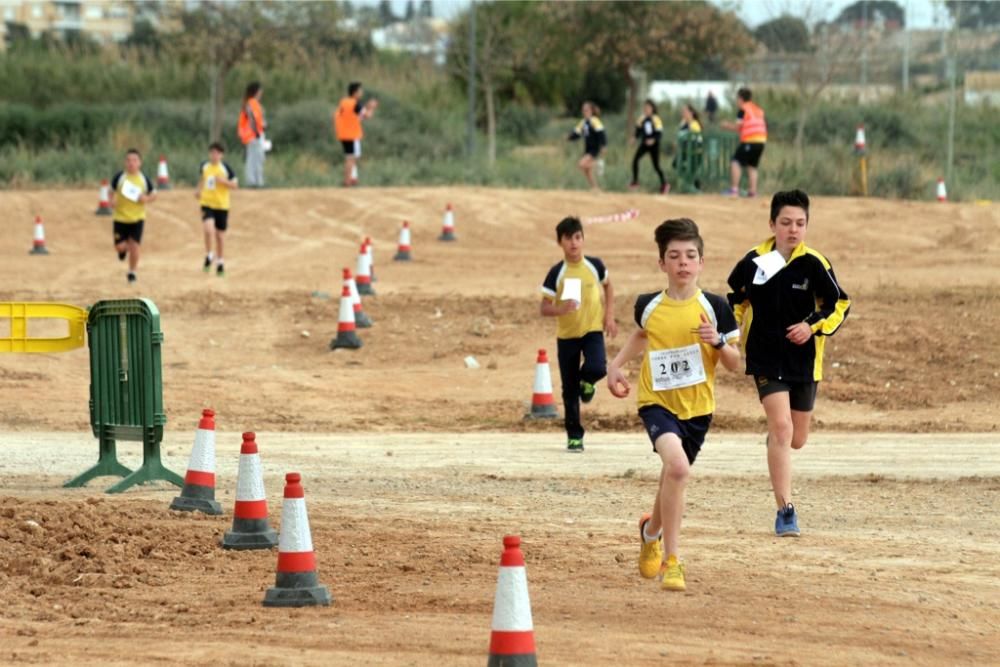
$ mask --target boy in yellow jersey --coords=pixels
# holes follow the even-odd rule
[[[238,188],[238,180],[232,168],[223,160],[224,148],[220,143],[214,142],[209,147],[209,159],[201,163],[198,185],[194,196],[200,201],[206,252],[203,269],[206,273],[210,271],[213,259],[216,261],[217,275],[222,278],[225,274],[224,261],[224,236],[228,226],[228,217],[230,206],[230,190]],[[216,253],[213,258],[212,245],[214,235]]]
[[[678,559],[679,536],[684,507],[685,489],[689,473],[707,434],[715,407],[714,391],[715,367],[719,361],[731,372],[740,369],[739,332],[733,313],[725,298],[700,290],[697,281],[704,265],[704,245],[697,226],[690,218],[667,220],[654,231],[662,269],[669,283],[665,291],[638,296],[635,306],[635,320],[638,327],[609,366],[607,382],[611,393],[620,399],[629,395],[631,387],[621,367],[630,360],[643,354],[638,391],[638,412],[663,466],[652,512],[640,517],[641,544],[639,568],[642,577],[654,578],[659,571],[663,590],[685,591],[684,567]]]
[[[131,148],[125,154],[124,169],[113,176],[110,183],[110,203],[113,208],[113,230],[115,247],[119,260],[124,261],[128,257],[128,283],[134,283],[137,279],[136,272],[140,256],[140,246],[143,234],[147,203],[155,201],[157,195],[152,182],[141,170],[142,159],[138,150]]]
[[[606,374],[605,333],[612,338],[617,334],[617,324],[613,316],[614,295],[605,264],[598,258],[583,255],[584,235],[579,218],[567,217],[556,226],[557,239],[564,252],[564,259],[551,268],[545,278],[541,290],[543,294],[540,311],[543,316],[558,318],[557,331],[557,348],[569,452],[579,453],[584,451],[583,438],[585,431],[580,420],[580,402],[589,403],[596,392],[595,384]]]

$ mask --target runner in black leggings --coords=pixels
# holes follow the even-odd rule
[[[646,153],[650,154],[654,168],[660,178],[660,190],[664,195],[669,191],[669,187],[659,163],[660,149],[660,139],[662,135],[663,124],[656,112],[656,107],[653,101],[647,99],[644,104],[644,116],[638,120],[635,131],[635,137],[640,141],[632,163],[632,181],[629,189],[637,189],[639,185],[638,173],[640,160]]]

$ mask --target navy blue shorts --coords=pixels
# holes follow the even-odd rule
[[[643,422],[653,446],[654,453],[656,439],[664,433],[673,433],[681,439],[682,447],[687,457],[689,464],[693,464],[703,444],[711,423],[712,415],[697,416],[687,420],[681,420],[665,408],[658,405],[648,405],[639,409],[638,413]]]

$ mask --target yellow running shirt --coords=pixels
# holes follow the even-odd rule
[[[581,303],[578,309],[557,318],[557,338],[562,339],[579,338],[590,332],[603,331],[604,309],[602,286],[608,284],[608,274],[604,264],[599,258],[584,256],[580,262],[572,263],[563,260],[552,267],[546,276],[541,288],[542,293],[552,302],[559,302],[567,279],[575,279],[581,281]]]
[[[229,180],[235,178],[235,173],[229,165],[221,160],[219,164],[213,164],[209,161],[204,161],[200,166],[201,186],[200,205],[209,208],[217,210],[230,210],[230,188],[216,182],[219,177]]]
[[[136,200],[139,193],[150,194],[154,191],[152,183],[141,171],[131,175],[121,170],[112,179],[110,184],[115,193],[113,216],[113,221],[123,223],[134,223],[144,220],[146,215],[145,204]]]

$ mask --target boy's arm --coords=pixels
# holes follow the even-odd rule
[[[226,173],[227,177],[223,185],[231,189],[238,189],[238,180],[234,171],[227,163],[223,163]]]
[[[787,338],[796,344],[804,344],[814,335],[834,335],[848,315],[851,303],[847,294],[841,289],[831,266],[817,259],[818,265],[814,275],[818,308],[800,323],[788,327]]]
[[[564,315],[578,309],[579,307],[575,301],[569,300],[557,302],[551,297],[543,296],[540,307],[540,315],[548,317],[556,317]]]
[[[607,384],[610,392],[620,399],[628,396],[630,392],[630,385],[622,370],[622,366],[631,360],[637,357],[645,351],[647,338],[644,329],[636,329],[631,335],[609,366],[607,374]]]
[[[606,280],[604,287],[605,306],[604,327],[605,334],[612,338],[616,337],[618,332],[618,326],[614,316],[614,291],[610,280]]]
[[[745,257],[739,261],[733,269],[727,281],[728,286],[731,290],[727,296],[727,300],[733,311],[736,323],[738,328],[742,329],[742,324],[749,302],[745,281],[743,277]]]

